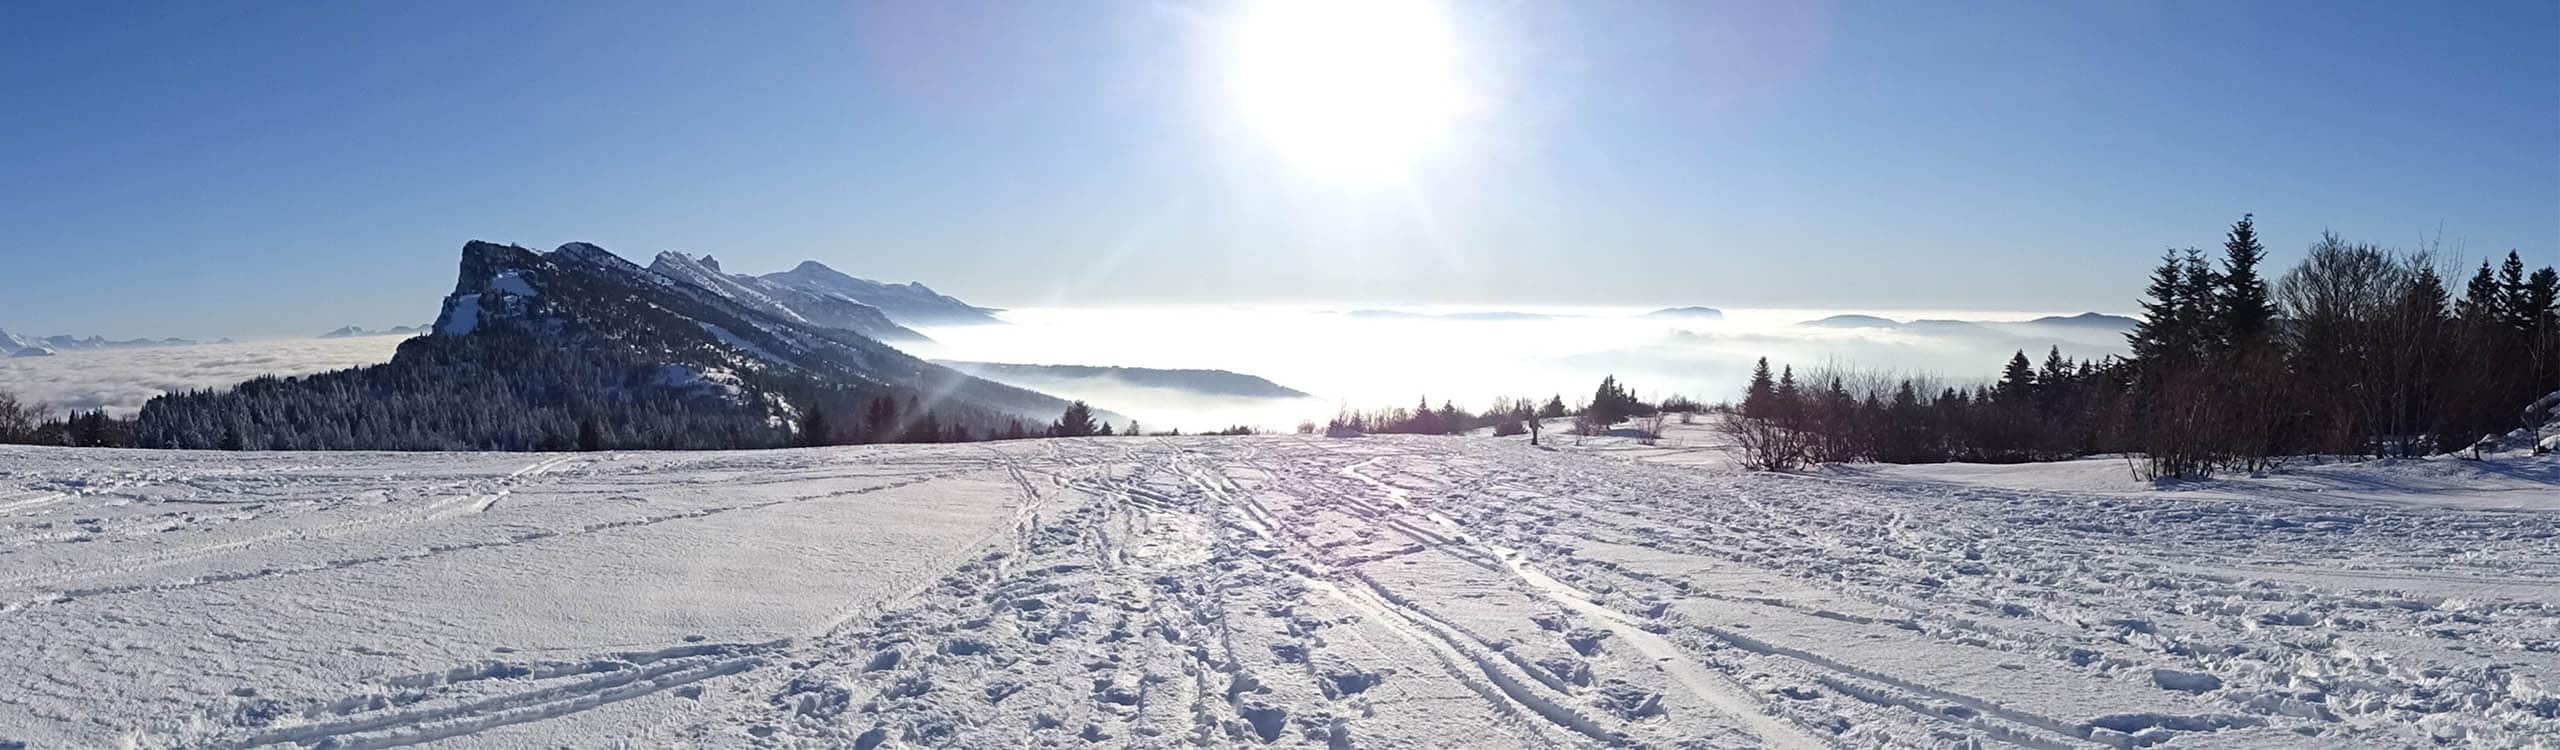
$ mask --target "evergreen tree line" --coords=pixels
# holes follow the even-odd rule
[[[1321,429],[1327,433],[1456,435],[1490,427],[1494,436],[1536,435],[1544,421],[1572,416],[1574,432],[1583,435],[1605,434],[1612,425],[1631,419],[1638,419],[1645,441],[1659,436],[1660,423],[1646,420],[1667,413],[1686,413],[1704,410],[1696,401],[1675,394],[1665,398],[1658,404],[1645,402],[1613,375],[1605,376],[1588,400],[1569,408],[1559,393],[1543,400],[1527,397],[1498,397],[1482,412],[1472,412],[1445,400],[1435,409],[1425,396],[1412,408],[1389,408],[1366,411],[1343,409]],[[1318,426],[1309,421],[1298,426],[1300,434],[1318,432]]]
[[[1801,381],[1791,366],[1781,366],[1774,375],[1765,357],[1757,362],[1741,403],[1727,407],[1718,429],[1740,449],[1742,461],[1751,468],[1785,470],[1812,463],[1850,462],[1925,463],[1954,461],[2003,463],[2058,459],[2118,450],[2114,440],[2119,431],[2115,407],[2127,390],[2131,369],[2124,359],[2073,360],[2052,348],[2038,366],[2021,351],[2014,353],[1997,381],[1969,386],[1946,384],[1928,376],[1900,376],[1844,369],[1812,373]]]
[[[130,447],[134,445],[134,419],[110,417],[103,409],[67,412],[63,417],[47,418],[30,405],[24,404],[13,394],[0,390],[0,444],[13,444],[82,447]]]
[[[2269,285],[2256,270],[2264,253],[2246,216],[2228,233],[2218,267],[2193,250],[2166,256],[2152,274],[2141,324],[2131,335],[2133,376],[2127,403],[2128,447],[2145,455],[2152,476],[2204,477],[2222,470],[2260,470],[2290,455],[2423,456],[2474,448],[2526,426],[2522,407],[2560,385],[2560,275],[2548,266],[2528,274],[2519,254],[2510,251],[2501,263],[2481,262],[2458,297],[2444,282],[2452,270],[2431,250],[2400,252],[2323,233],[2302,260]]]
[[[1863,387],[1847,387],[1838,376],[1799,385],[1789,367],[1772,376],[1764,359],[1723,429],[1742,446],[1746,464],[1769,469],[1832,461],[2036,461],[2106,453],[2140,454],[2148,476],[2202,478],[2224,470],[2262,470],[2291,455],[2420,456],[2463,450],[2527,426],[2520,408],[2560,386],[2560,274],[2548,267],[2528,273],[2518,253],[2479,265],[2458,297],[2449,290],[2438,257],[2432,251],[2398,252],[2324,233],[2304,259],[2270,284],[2258,270],[2265,253],[2247,216],[2228,232],[2218,264],[2194,248],[2165,254],[2151,276],[2140,322],[2128,336],[2131,356],[2074,362],[2052,349],[2039,366],[2017,351],[1996,382],[1970,388],[1933,386],[1924,379],[1864,379]]]
[[[1497,435],[1515,435],[1527,431],[1526,422],[1534,418],[1549,419],[1573,415],[1579,412],[1568,408],[1559,394],[1542,401],[1531,398],[1498,397],[1483,412],[1472,412],[1445,399],[1436,409],[1425,396],[1412,408],[1393,407],[1364,411],[1344,408],[1323,427],[1326,432],[1353,431],[1366,434],[1405,434],[1456,435],[1491,426]],[[1299,425],[1299,433],[1310,433],[1318,431],[1313,422]],[[1602,387],[1613,388],[1616,382],[1612,378]]]
[[[821,408],[812,408],[800,418],[794,443],[803,446],[837,445],[855,443],[933,443],[1023,439],[1041,437],[1136,436],[1146,434],[1136,420],[1119,427],[1097,418],[1092,406],[1081,400],[1072,402],[1057,419],[1037,429],[1016,418],[1007,418],[1002,427],[977,432],[964,423],[943,421],[935,412],[922,408],[911,395],[903,408],[893,396],[878,396],[866,401],[858,418],[838,416]],[[1254,435],[1250,427],[1234,426],[1204,435]],[[1179,429],[1152,434],[1178,437]]]
[[[174,420],[197,411],[244,410],[229,420],[197,420],[223,424],[211,445],[177,443],[198,438],[182,433],[172,439],[168,422],[154,421],[148,434],[141,418],[115,418],[102,410],[76,411],[49,420],[8,392],[0,391],[0,443],[70,447],[189,448],[224,450],[338,450],[330,441],[415,440],[399,450],[539,450],[543,451],[666,450],[836,446],[852,444],[949,443],[1054,437],[1182,435],[1180,430],[1143,434],[1135,420],[1120,428],[1096,420],[1092,408],[1084,401],[1074,401],[1059,419],[1035,430],[1018,418],[1005,418],[1003,427],[977,431],[966,422],[944,422],[937,412],[919,407],[917,395],[884,394],[859,400],[864,406],[858,418],[839,418],[828,413],[826,404],[844,405],[845,399],[817,398],[788,431],[743,429],[731,424],[726,439],[743,440],[741,444],[720,444],[715,441],[661,441],[646,439],[649,424],[680,426],[683,420],[666,416],[644,399],[638,412],[619,411],[612,417],[584,416],[567,423],[538,416],[513,420],[457,417],[455,423],[499,431],[497,440],[472,445],[428,437],[438,425],[401,433],[365,432],[365,426],[381,424],[379,417],[359,424],[312,418],[312,408],[297,404],[304,399],[260,400],[258,394],[302,392],[286,378],[263,378],[243,385],[250,397],[208,390],[174,394],[160,420]],[[1254,428],[1238,425],[1200,435],[1237,436],[1257,434]],[[527,434],[539,436],[529,442],[520,442]]]

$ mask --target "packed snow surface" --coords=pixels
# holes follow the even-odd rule
[[[1551,433],[1544,449],[1514,439],[1398,437],[1116,438],[751,452],[523,454],[285,454],[0,448],[0,747],[1252,747],[2146,747],[2541,746],[2560,735],[2560,498],[2549,458],[2478,464],[2404,462],[2160,489],[2125,480],[2120,460],[2013,467],[1858,467],[1795,475],[1738,473],[1693,432],[1653,446]]]

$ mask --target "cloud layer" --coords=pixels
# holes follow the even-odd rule
[[[402,338],[394,335],[330,339],[256,341],[186,346],[64,352],[50,357],[0,358],[0,390],[10,391],[48,413],[103,408],[115,415],[131,415],[155,395],[178,390],[228,387],[259,376],[306,374],[388,361]]]

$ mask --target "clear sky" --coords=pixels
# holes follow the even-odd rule
[[[2560,257],[2560,3],[2265,2],[1749,3],[1488,2],[1404,7],[1377,24],[1320,17],[1302,29],[1239,5],[1172,2],[793,3],[100,3],[35,0],[0,7],[0,329],[120,336],[308,335],[346,324],[379,326],[431,320],[467,238],[549,246],[587,239],[643,263],[661,249],[714,253],[733,271],[780,270],[808,257],[875,279],[916,280],[987,305],[1328,300],[1506,305],[1593,304],[2126,311],[2163,247],[2216,244],[2229,221],[2251,211],[2282,265],[2323,229],[2404,248],[2436,235],[2472,257],[2518,249],[2541,265]]]

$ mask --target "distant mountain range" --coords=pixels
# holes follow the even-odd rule
[[[346,326],[320,335],[319,338],[345,338],[379,336],[409,336],[427,333],[429,326],[402,326],[379,330],[368,329],[356,326]]]
[[[1104,366],[1018,364],[935,360],[939,364],[994,381],[1029,387],[1065,380],[1080,381],[1105,381],[1115,384],[1180,391],[1196,395],[1244,398],[1309,398],[1310,394],[1283,386],[1261,377],[1224,370],[1204,369],[1168,369]]]
[[[1896,329],[1947,332],[1970,330],[1987,330],[2022,326],[2070,328],[2088,331],[2130,331],[2138,322],[2134,318],[2091,312],[2070,316],[2048,316],[2025,321],[1971,321],[1923,319],[1904,322],[1876,316],[1856,314],[1836,315],[1796,324],[1806,327],[1853,329],[1858,328]]]
[[[820,295],[833,295],[875,308],[901,326],[967,325],[1001,323],[994,309],[976,307],[949,296],[940,294],[920,283],[891,284],[849,276],[816,261],[805,261],[789,271],[769,273],[755,278],[772,285],[793,288]]]
[[[2129,330],[2138,325],[2139,321],[2129,317],[2091,312],[2085,312],[2075,316],[2048,316],[2026,321],[2030,324],[2043,325],[2086,327],[2112,331],[2119,330]]]
[[[1423,319],[1486,322],[1497,322],[1551,319],[1558,316],[1548,314],[1506,311],[1469,312],[1434,314],[1382,309],[1360,309],[1350,311],[1345,315],[1359,319]]]
[[[797,306],[745,294],[762,286],[723,283],[716,266],[681,256],[660,256],[657,270],[641,267],[589,243],[568,243],[549,253],[476,241],[464,245],[457,280],[429,334],[405,340],[389,363],[298,378],[253,380],[229,391],[172,394],[151,401],[140,413],[141,444],[161,447],[315,449],[564,449],[589,440],[615,448],[740,448],[785,445],[813,412],[838,436],[904,429],[928,414],[934,424],[984,435],[1017,425],[1037,431],[1067,407],[1061,399],[982,379],[912,357],[855,330],[818,324]],[[893,405],[893,425],[872,425],[866,415],[883,403]],[[920,285],[883,285],[928,294]],[[833,271],[810,262],[798,270]]]
[[[0,354],[36,356],[54,352],[125,348],[192,345],[202,343],[194,340],[175,338],[110,340],[97,336],[77,337],[65,335],[41,336],[18,336],[0,329]]]
[[[881,341],[910,342],[927,340],[924,336],[893,321],[882,309],[841,295],[772,281],[764,277],[726,274],[712,256],[694,257],[674,252],[660,253],[648,268],[656,273],[717,292],[737,302],[779,318],[824,327],[850,330]]]
[[[1666,319],[1704,320],[1722,320],[1724,317],[1721,311],[1715,308],[1699,306],[1686,306],[1660,309],[1646,314],[1642,317]]]
[[[1417,319],[1486,322],[1500,322],[1584,318],[1584,315],[1511,311],[1488,311],[1445,313],[1423,313],[1389,309],[1356,309],[1343,313],[1349,317],[1363,319]],[[1685,306],[1655,310],[1637,317],[1665,319],[1706,320],[1722,320],[1724,315],[1718,309],[1700,306]]]

